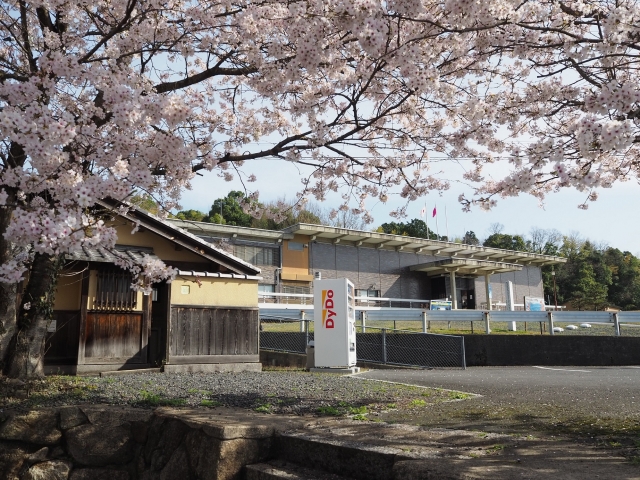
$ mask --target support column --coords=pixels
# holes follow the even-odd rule
[[[487,303],[487,308],[488,310],[492,310],[490,293],[490,274],[486,274],[488,275],[485,275],[485,287]]]
[[[452,304],[452,308],[453,310],[457,310],[458,306],[457,305],[457,296],[455,278],[455,272],[456,271],[452,270],[448,273],[450,274],[451,292]]]

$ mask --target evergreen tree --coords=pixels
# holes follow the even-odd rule
[[[212,220],[216,214],[221,215],[226,224],[236,226],[251,227],[252,221],[252,217],[244,212],[242,208],[241,203],[245,197],[244,193],[240,191],[230,191],[225,198],[217,198],[214,202],[209,213],[209,216]]]
[[[206,214],[200,211],[192,209],[184,210],[179,212],[174,216],[178,219],[187,221],[206,222],[210,221]]]
[[[391,234],[402,235],[418,238],[432,239],[437,240],[446,240],[445,236],[438,237],[438,235],[430,229],[424,221],[420,219],[412,219],[409,223],[395,222],[390,222],[382,224],[377,230],[378,232]]]
[[[487,238],[483,243],[483,246],[488,247],[519,251],[528,251],[526,243],[522,236],[518,235],[512,235],[500,233],[494,233]]]
[[[480,245],[480,242],[476,235],[473,231],[467,231],[465,234],[464,238],[462,239],[462,243],[469,245]]]

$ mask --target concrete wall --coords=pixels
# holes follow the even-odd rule
[[[258,307],[258,282],[254,280],[248,280],[221,278],[208,278],[198,277],[196,282],[196,277],[180,276],[173,281],[171,289],[171,305],[246,307]]]
[[[505,282],[512,281],[514,285],[514,291],[515,303],[524,303],[524,296],[543,297],[544,293],[541,272],[540,268],[535,266],[524,266],[522,270],[517,272],[511,272],[493,275],[489,278],[492,286],[492,302],[506,302],[506,291]],[[484,277],[480,277],[475,280],[476,302],[477,308],[480,308],[480,304],[486,302],[486,293]]]
[[[259,354],[260,362],[265,367],[271,366],[276,367],[301,368],[306,368],[307,360],[307,354],[302,354],[265,350],[260,350]]]
[[[526,335],[465,335],[465,350],[467,366],[523,366],[527,365],[568,366],[595,366],[640,365],[640,338],[636,337],[570,336]]]

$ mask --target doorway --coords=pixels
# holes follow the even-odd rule
[[[168,330],[168,318],[170,314],[170,285],[165,282],[153,284],[151,314],[151,324],[148,343],[148,350],[149,354],[148,359],[149,364],[153,367],[161,367],[166,357],[167,340]]]

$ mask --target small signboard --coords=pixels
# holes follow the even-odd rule
[[[431,300],[430,303],[430,310],[452,310],[452,301],[446,300]]]
[[[545,304],[543,298],[525,296],[524,301],[525,311],[545,311]]]
[[[53,319],[52,321],[51,319],[47,325],[47,332],[50,333],[55,333],[57,329],[57,320]]]

